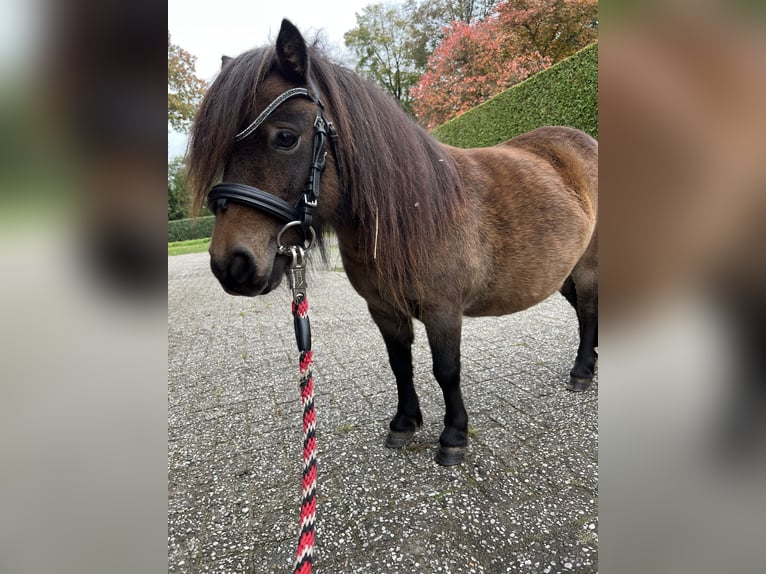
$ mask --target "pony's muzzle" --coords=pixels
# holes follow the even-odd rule
[[[235,248],[227,255],[223,257],[216,257],[211,254],[211,270],[221,284],[227,291],[244,295],[255,294],[255,280],[257,267],[255,257],[250,250],[243,248]]]

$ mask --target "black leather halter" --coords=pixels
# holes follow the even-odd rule
[[[320,186],[320,179],[326,165],[326,143],[329,138],[335,160],[340,187],[342,190],[342,166],[338,150],[338,136],[332,122],[326,121],[323,115],[324,107],[319,97],[305,88],[293,88],[284,92],[272,101],[251,124],[235,136],[235,141],[242,141],[250,135],[284,102],[295,97],[305,97],[317,104],[317,113],[314,123],[312,161],[303,196],[295,206],[272,194],[255,187],[244,184],[223,182],[213,187],[207,195],[208,206],[215,215],[219,209],[225,210],[229,202],[233,202],[254,208],[288,224],[298,222],[303,232],[304,241],[309,241],[316,235],[312,227],[313,212],[317,205]]]

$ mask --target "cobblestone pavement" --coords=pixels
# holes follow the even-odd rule
[[[465,463],[445,469],[434,462],[443,413],[442,395],[432,375],[424,328],[416,324],[415,369],[425,423],[408,447],[397,451],[382,446],[396,403],[396,388],[381,338],[360,297],[353,290],[339,268],[313,271],[308,277],[315,360],[319,484],[315,573],[518,573],[597,572],[598,519],[597,502],[597,383],[585,393],[573,394],[563,387],[577,346],[576,318],[569,304],[557,294],[531,310],[508,317],[465,319],[462,342],[462,387],[470,424],[470,443]],[[226,296],[209,270],[207,253],[168,258],[168,572],[266,573],[290,572],[296,544],[300,491],[301,416],[296,351],[287,287],[257,299]]]

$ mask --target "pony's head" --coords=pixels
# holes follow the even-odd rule
[[[324,162],[324,149],[315,144],[318,119],[324,120],[320,94],[311,72],[310,51],[297,28],[284,20],[275,46],[253,50],[233,59],[223,58],[222,69],[203,100],[192,130],[189,158],[189,173],[197,208],[207,199],[216,218],[210,246],[211,268],[225,290],[231,294],[251,296],[267,293],[280,284],[290,259],[278,246],[278,239],[285,245],[305,245],[320,230],[321,222],[337,202],[337,172],[333,161],[328,161],[326,171],[315,168],[318,154]],[[322,182],[316,193],[323,196],[322,207],[311,207],[316,197],[306,196],[310,175]],[[296,217],[303,225],[284,226]],[[211,186],[222,179],[225,184],[211,190]]]

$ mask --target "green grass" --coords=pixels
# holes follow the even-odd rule
[[[204,252],[207,251],[210,243],[210,238],[204,238],[200,239],[195,239],[184,241],[172,242],[168,243],[168,256],[180,255],[183,254]]]

